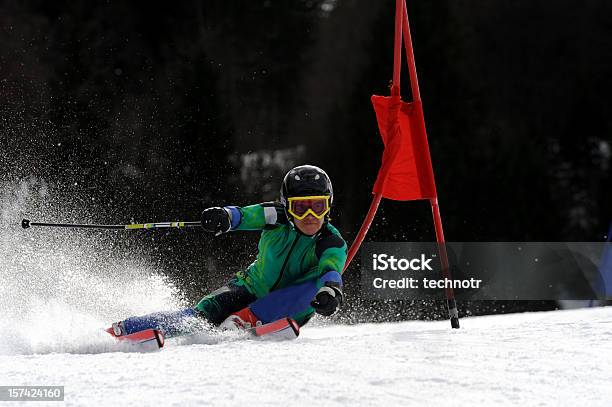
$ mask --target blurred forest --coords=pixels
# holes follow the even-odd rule
[[[394,1],[336,0],[226,2],[218,0],[167,2],[5,0],[0,2],[0,179],[9,182],[30,177],[44,180],[67,207],[87,208],[87,219],[64,218],[52,220],[109,222],[197,220],[203,207],[225,204],[243,205],[277,198],[282,175],[295,164],[310,163],[323,167],[331,175],[336,193],[332,221],[351,242],[367,211],[383,148],[370,100],[372,94],[388,95],[392,70]],[[605,0],[570,1],[518,0],[408,0],[408,7],[431,152],[447,241],[605,241],[612,218],[612,102],[608,96],[612,93],[612,2]],[[192,231],[144,232],[129,237],[146,241],[162,270],[179,283],[193,301],[255,259],[257,234],[229,235],[214,239]],[[367,239],[379,241],[430,241],[435,239],[428,202],[384,202]],[[358,261],[351,266],[348,278],[358,287]],[[403,97],[410,101],[407,73],[404,66]],[[386,304],[403,314],[403,304]]]

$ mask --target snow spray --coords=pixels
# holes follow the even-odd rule
[[[98,353],[115,349],[113,339],[101,330],[114,321],[133,315],[180,307],[177,289],[158,273],[153,261],[141,249],[121,243],[126,240],[122,232],[78,232],[54,229],[37,229],[34,234],[21,228],[20,220],[27,215],[33,218],[61,220],[67,217],[88,221],[91,215],[81,199],[70,202],[56,194],[54,188],[40,179],[30,178],[0,182],[0,355],[62,352],[77,353]]]

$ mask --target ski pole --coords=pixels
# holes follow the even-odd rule
[[[35,226],[38,227],[53,227],[76,228],[105,229],[127,230],[146,229],[169,228],[201,227],[201,221],[191,222],[183,222],[185,221],[173,222],[145,223],[137,224],[114,225],[98,224],[83,224],[61,223],[54,223],[32,222],[27,219],[23,219],[21,225],[25,229]]]

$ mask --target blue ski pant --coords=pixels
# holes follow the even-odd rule
[[[252,313],[263,323],[271,322],[285,317],[290,317],[296,320],[301,327],[314,315],[314,310],[310,304],[319,289],[327,282],[334,282],[342,285],[342,278],[338,272],[330,271],[319,278],[273,291],[258,299],[243,286],[236,285],[236,280],[231,280],[224,286],[204,297],[196,306],[177,311],[155,313],[137,317],[130,317],[123,321],[123,325],[127,334],[147,329],[161,329],[167,337],[177,336],[191,332],[198,321],[203,319],[214,325],[219,325],[230,315],[248,306]]]

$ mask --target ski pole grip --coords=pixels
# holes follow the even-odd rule
[[[27,219],[23,219],[21,224],[24,229],[26,229],[30,227],[30,221]]]

